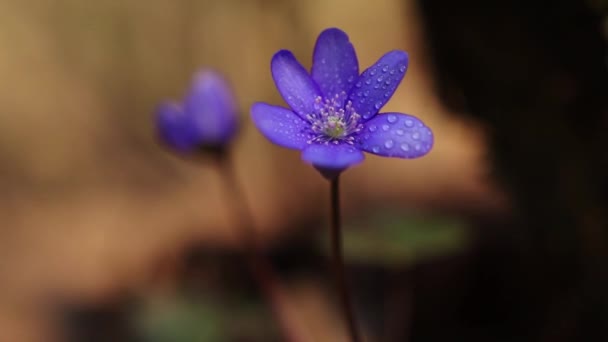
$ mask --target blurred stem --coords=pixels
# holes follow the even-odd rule
[[[279,277],[275,273],[270,262],[260,254],[252,212],[246,201],[230,156],[224,149],[215,153],[218,169],[230,199],[230,206],[234,211],[234,216],[240,220],[237,224],[241,240],[244,244],[246,254],[245,259],[253,277],[266,299],[282,331],[285,341],[292,342],[302,342],[306,341],[304,332],[297,323],[297,320],[293,317],[285,289],[281,286]]]
[[[337,289],[340,295],[343,312],[346,319],[351,341],[356,342],[361,341],[357,328],[350,291],[346,278],[342,244],[341,227],[341,220],[339,194],[339,175],[330,180],[331,226],[331,243],[333,267]]]

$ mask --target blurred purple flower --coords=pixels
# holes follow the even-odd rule
[[[417,117],[400,113],[388,113],[377,115],[379,111],[389,100],[404,76],[408,65],[408,56],[406,52],[395,50],[387,53],[360,75],[356,53],[346,34],[337,28],[330,28],[321,33],[316,42],[311,73],[307,72],[290,51],[282,50],[274,55],[271,62],[271,72],[277,88],[290,109],[259,102],[254,104],[251,109],[253,120],[258,129],[272,142],[287,148],[302,150],[302,159],[320,170],[339,172],[364,160],[363,151],[387,157],[416,158],[427,154],[433,146],[433,136],[431,130]]]
[[[202,70],[195,75],[189,91],[182,103],[164,102],[157,108],[156,125],[159,136],[163,143],[175,151],[181,153],[186,153],[207,148],[220,148],[230,143],[237,129],[238,121],[237,105],[232,90],[224,77],[216,71],[208,70]]]

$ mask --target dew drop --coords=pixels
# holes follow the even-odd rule
[[[403,73],[405,72],[406,68],[405,64],[404,66],[403,64],[399,69],[400,72]]]
[[[415,132],[412,134],[412,138],[415,140],[419,139],[420,137],[420,136],[419,132]]]
[[[284,123],[280,122],[279,121],[279,126],[282,127],[284,126]]]
[[[418,122],[418,127],[423,127],[423,124],[420,122]]]
[[[406,143],[404,143],[400,145],[400,149],[407,152],[410,149],[408,144]]]
[[[365,103],[365,99],[363,98],[362,98],[358,101],[362,104]]]
[[[374,89],[377,89],[381,86],[379,84],[375,84],[374,87]]]
[[[390,123],[395,123],[397,121],[397,117],[395,115],[391,114],[390,113],[387,117],[387,121]]]
[[[378,101],[379,102],[376,102],[374,106],[376,109],[380,109],[382,106],[382,102]]]
[[[386,85],[390,85],[391,84],[391,80],[389,79],[388,78],[385,82]]]
[[[370,80],[372,79],[367,79],[365,82],[365,84],[370,85],[372,81]]]
[[[413,121],[409,119],[405,120],[405,125],[408,127],[412,127],[413,125]]]
[[[416,151],[420,151],[421,147],[421,145],[420,144],[416,144],[414,147],[414,148]]]
[[[388,65],[385,65],[382,69],[382,71],[386,73],[388,70]]]
[[[388,131],[390,128],[390,126],[386,124],[383,124],[382,127],[383,131]]]
[[[373,125],[370,125],[368,129],[369,129],[370,132],[375,132],[377,130],[377,126]]]
[[[376,70],[375,69],[371,69],[370,74],[370,75],[374,76],[376,74]]]
[[[393,140],[388,140],[384,143],[384,147],[388,149],[391,149],[394,145],[394,144]]]
[[[380,148],[378,146],[374,146],[373,145],[372,150],[374,153],[378,153],[380,152]]]
[[[358,97],[360,97],[364,94],[360,91],[356,93]]]
[[[395,132],[396,134],[401,136],[404,135],[404,130],[400,129],[397,129]]]
[[[380,83],[381,82],[383,81],[383,77],[379,77],[375,80]]]
[[[394,69],[390,71],[389,74],[394,75],[395,74],[395,70]]]
[[[386,92],[384,95],[384,97],[388,98],[392,95],[391,94],[390,92]]]
[[[354,76],[350,76],[347,80],[348,83],[352,83],[354,80]]]
[[[360,81],[358,82],[354,85],[358,88],[359,88],[363,85],[362,84]]]
[[[367,97],[369,95],[369,91],[367,89],[365,92],[364,90],[363,96]]]

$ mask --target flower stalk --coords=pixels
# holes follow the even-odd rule
[[[355,314],[352,302],[352,298],[349,285],[347,280],[343,256],[343,252],[341,228],[341,219],[339,193],[339,174],[330,180],[331,230],[330,228],[331,251],[333,270],[337,291],[339,292],[343,313],[345,317],[351,341],[356,342],[361,341],[359,332],[357,328]]]
[[[230,197],[229,202],[234,211],[234,216],[241,220],[236,224],[239,228],[240,239],[244,244],[245,254],[244,258],[253,278],[260,288],[260,290],[265,297],[282,332],[284,340],[288,342],[305,342],[310,339],[305,338],[305,332],[297,322],[296,318],[292,315],[293,311],[286,296],[285,290],[281,285],[280,281],[269,261],[260,254],[260,248],[254,227],[254,219],[243,192],[230,157],[225,150],[218,150],[214,155],[217,167],[223,181],[226,191]]]

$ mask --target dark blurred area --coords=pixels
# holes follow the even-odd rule
[[[433,128],[436,140],[433,152],[420,160],[397,160],[372,157],[344,174],[342,187],[346,258],[358,317],[367,341],[608,341],[608,152],[608,56],[608,3],[602,0],[512,1],[381,0],[130,1],[87,3],[77,0],[37,1],[0,0],[0,73],[5,81],[0,87],[0,213],[2,220],[0,248],[0,341],[34,342],[157,341],[284,341],[283,324],[299,332],[304,341],[347,341],[327,260],[328,184],[294,152],[268,144],[249,123],[248,108],[253,101],[281,102],[270,77],[269,61],[275,50],[290,48],[308,68],[316,35],[325,27],[340,27],[350,35],[364,69],[387,51],[401,48],[410,54],[410,68],[399,90],[384,110],[415,114]],[[252,273],[241,248],[240,224],[216,164],[181,160],[157,145],[151,119],[154,106],[163,99],[182,96],[193,72],[204,65],[219,69],[232,81],[243,112],[243,131],[231,154],[269,268]]]

